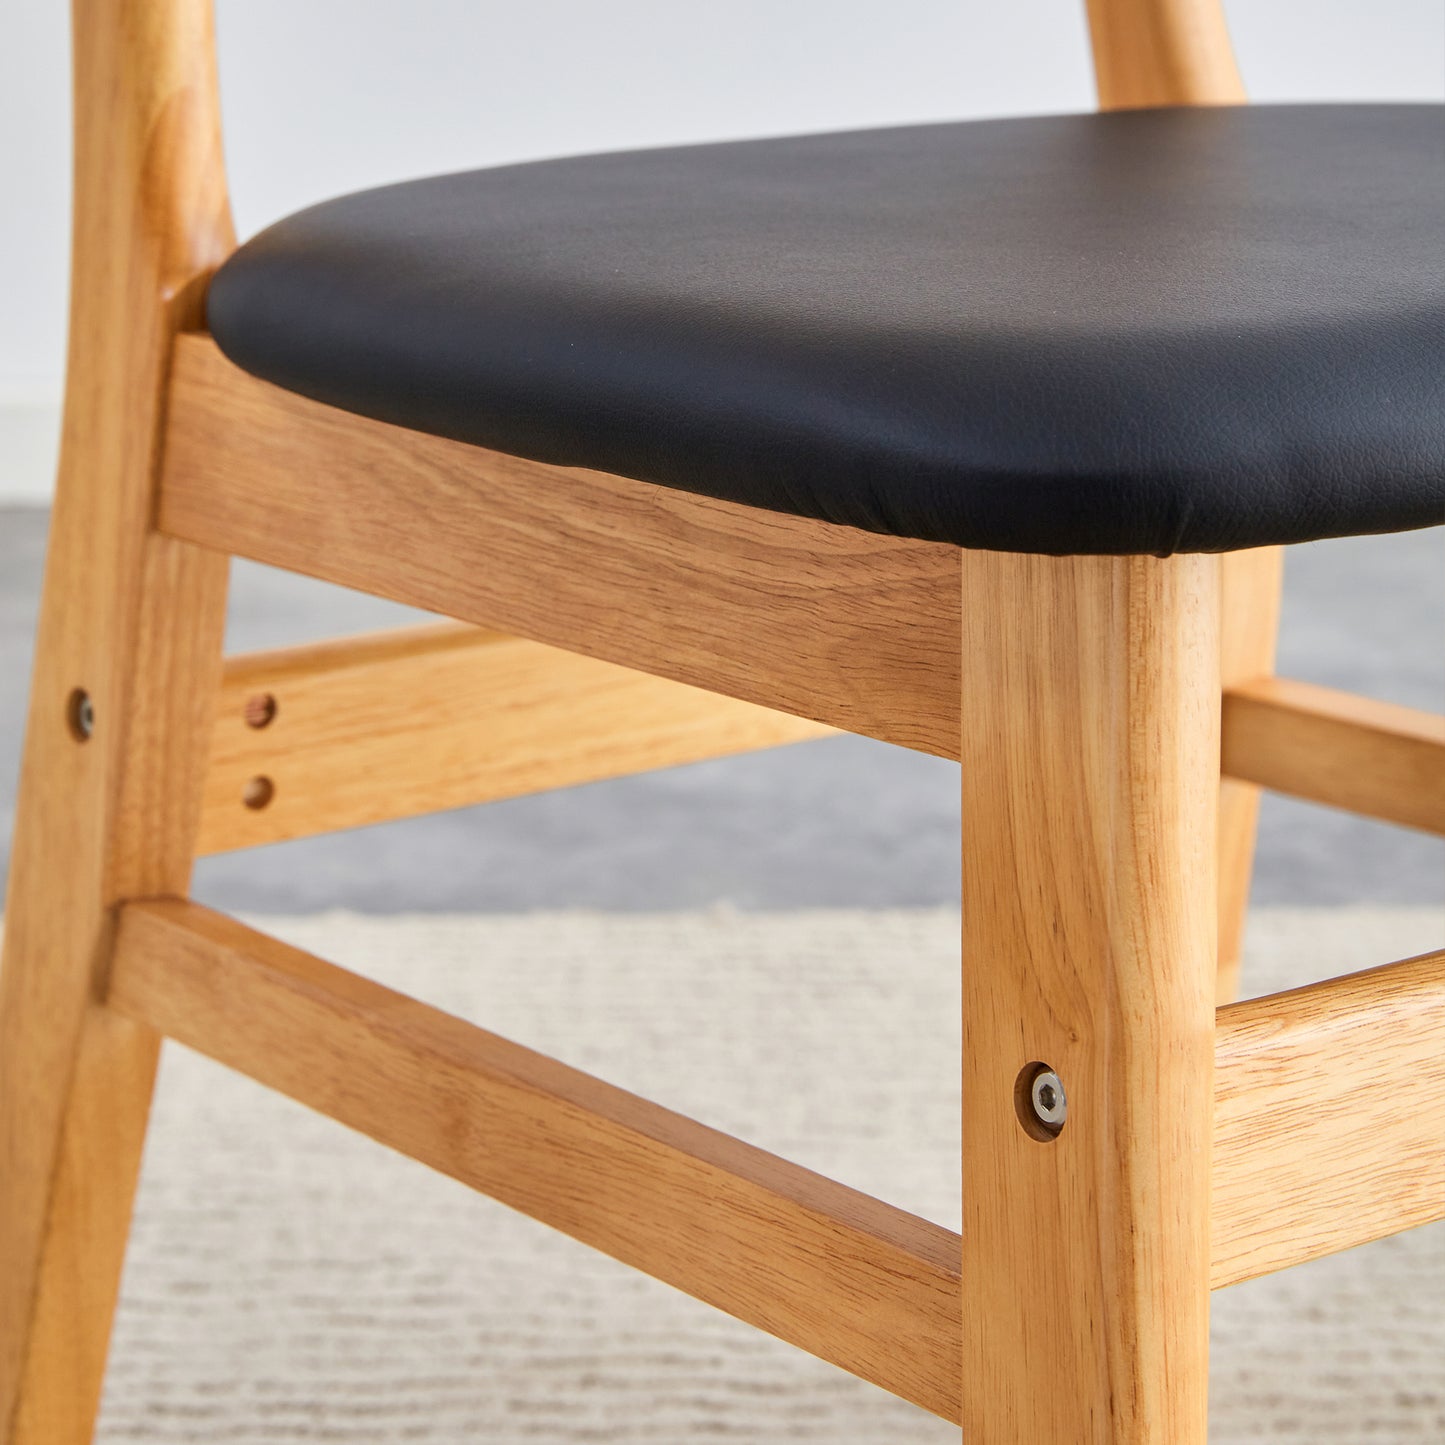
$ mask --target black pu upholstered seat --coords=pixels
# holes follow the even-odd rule
[[[1207,551],[1445,523],[1445,131],[1439,106],[1336,106],[1174,110],[940,125],[595,156],[438,177],[343,197],[281,221],[242,247],[213,280],[208,321],[219,347],[238,365],[285,388],[358,413],[550,463],[576,465],[862,528],[985,548],[1054,553]]]

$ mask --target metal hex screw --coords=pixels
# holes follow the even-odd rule
[[[78,688],[72,692],[68,701],[67,714],[70,731],[77,741],[86,742],[92,737],[95,726],[95,711],[91,697],[84,689]]]
[[[1062,1081],[1053,1070],[1045,1068],[1035,1073],[1030,1086],[1030,1100],[1034,1114],[1039,1123],[1052,1132],[1060,1130],[1067,1119],[1067,1099]]]

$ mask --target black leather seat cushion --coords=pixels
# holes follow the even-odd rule
[[[594,156],[437,177],[342,197],[283,220],[243,246],[213,280],[208,321],[220,348],[243,368],[291,390],[364,415],[543,461],[583,466],[856,527],[983,548],[1054,553],[1209,551],[1445,523],[1445,131],[1440,107],[1345,105],[1179,110],[949,124]]]

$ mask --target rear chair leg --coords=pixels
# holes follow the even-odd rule
[[[174,334],[196,320],[204,277],[234,242],[224,190],[208,0],[173,0],[159,20],[152,0],[74,0],[75,189],[70,348],[64,432],[15,831],[0,982],[0,1445],[82,1445],[91,1438],[156,1060],[157,1039],[102,1006],[117,900],[186,891],[222,651],[226,558],[151,532],[167,369]]]
[[[91,1439],[159,1046],[153,1034],[104,1008],[102,997],[113,932],[113,904],[126,897],[186,892],[220,664],[226,581],[225,558],[154,536],[91,535],[77,508],[57,505],[16,827],[0,979],[0,1445],[80,1445]],[[60,487],[74,496],[73,469],[91,459],[70,452]]]
[[[1212,558],[1056,558],[964,553],[963,592],[963,1330],[963,1438],[993,1445],[1206,1445],[1215,936],[1215,821],[1218,743],[1218,565]]]
[[[1283,548],[1277,546],[1226,554],[1221,557],[1221,686],[1226,689],[1274,672],[1283,574]],[[1219,950],[1216,1002],[1221,1005],[1235,1001],[1239,990],[1241,953],[1254,859],[1260,791],[1256,785],[1221,777],[1219,796]]]

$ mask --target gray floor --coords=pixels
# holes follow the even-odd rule
[[[379,913],[412,910],[523,910],[579,906],[625,910],[670,909],[724,901],[749,909],[842,905],[924,905],[957,899],[959,870],[957,766],[862,739],[842,738],[204,861],[197,872],[197,895],[226,909],[300,913],[336,906]],[[1311,545],[1290,551],[1280,665],[1283,673],[1433,710],[1445,709],[1445,530]],[[1445,902],[1445,842],[1283,799],[1268,798],[1264,814],[1255,897],[1260,903]],[[42,511],[0,510],[0,870],[6,860],[46,518]],[[402,609],[246,564],[236,565],[230,646],[239,650],[383,625],[409,616]]]

